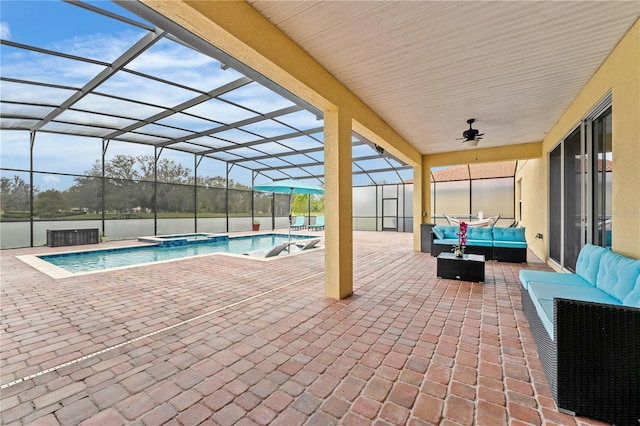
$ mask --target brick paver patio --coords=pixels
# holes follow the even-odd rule
[[[324,250],[318,249],[269,262],[225,256],[212,256],[55,280],[16,259],[15,255],[70,250],[45,248],[5,250],[1,253],[2,292],[1,389],[2,424],[75,425],[304,425],[434,424],[451,425],[600,424],[589,419],[563,415],[555,409],[520,302],[517,274],[522,265],[487,262],[485,284],[438,279],[435,275],[435,257],[411,250],[412,234],[354,232],[354,295],[341,301],[324,298]],[[528,268],[546,268],[530,251]],[[110,247],[135,243],[111,242]]]

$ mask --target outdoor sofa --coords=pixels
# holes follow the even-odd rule
[[[640,261],[623,256],[605,248],[588,244],[579,252],[575,274],[522,269],[519,273],[523,311],[527,317],[552,394],[560,411],[574,415],[587,416],[617,425],[640,425]]]
[[[465,253],[470,254],[477,254],[484,255],[486,260],[493,260],[505,262],[523,263],[527,263],[527,243],[525,237],[525,228],[485,227],[468,227],[466,236]],[[437,225],[432,230],[431,255],[437,257],[440,253],[452,251],[453,246],[458,245],[458,238],[459,226],[445,226]]]

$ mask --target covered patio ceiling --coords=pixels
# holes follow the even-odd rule
[[[248,0],[253,7],[292,39],[423,154],[453,152],[468,149],[460,140],[470,118],[475,118],[474,128],[485,134],[477,149],[541,141],[640,15],[640,0],[565,1],[290,1]]]
[[[251,170],[254,182],[293,178],[323,184],[324,178],[323,113],[212,46],[189,34],[177,34],[170,28],[160,28],[110,2],[51,2],[3,2],[3,18],[11,24],[3,33],[1,42],[2,56],[0,125],[3,130],[20,130],[34,133],[37,141],[44,134],[83,136],[177,150],[222,161],[230,167],[237,166]],[[387,154],[378,153],[373,144],[353,133],[353,164],[354,184],[398,183],[411,178],[411,168]],[[76,22],[91,21],[91,27],[65,28],[54,17],[71,14]],[[19,12],[17,6],[28,11],[30,18],[25,28],[14,25],[11,16]],[[37,37],[37,22],[51,22],[46,37]],[[73,154],[75,146],[69,142],[68,151]],[[12,168],[5,161],[2,168]]]

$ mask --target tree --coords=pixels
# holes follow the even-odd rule
[[[21,211],[23,216],[29,211],[30,199],[30,185],[25,182],[20,176],[14,175],[12,179],[3,176],[0,180],[0,207],[3,211],[7,212],[11,210],[16,211]],[[34,188],[34,193],[37,193],[38,189]]]
[[[226,212],[227,178],[220,176],[199,177],[195,181],[192,170],[173,160],[166,158],[156,160],[155,155],[146,155],[134,156],[119,154],[107,161],[104,166],[104,183],[100,178],[102,174],[102,163],[98,160],[85,172],[86,176],[75,177],[75,185],[69,189],[69,201],[74,207],[85,208],[95,212],[106,211],[122,213],[129,213],[138,208],[148,211],[156,210],[165,213],[189,213],[194,211],[194,181],[198,187],[198,205],[197,210],[201,212],[222,213]],[[250,213],[250,200],[251,188],[228,179],[229,211],[237,213]],[[266,212],[270,210],[270,206],[264,206]],[[103,194],[104,185],[104,207],[102,204]],[[157,180],[157,189],[153,186]]]
[[[309,195],[303,194],[297,194],[294,198],[292,205],[292,211],[294,215],[303,215],[309,213],[309,201],[308,199]],[[311,208],[310,213],[324,213],[324,196],[319,196],[311,195]]]
[[[292,203],[292,207],[291,207],[293,215],[304,215],[308,213],[308,194],[298,194],[294,196]]]
[[[137,161],[135,157],[120,154],[114,156],[109,162],[105,163],[105,177],[109,177],[127,180],[135,180],[140,179],[140,173],[135,166],[136,166]]]
[[[193,183],[193,174],[191,169],[183,166],[175,161],[165,158],[158,160],[157,164],[156,177],[158,182],[173,183],[181,183],[185,184],[189,183]],[[142,155],[137,157],[137,161],[141,168],[143,180],[154,181],[155,157],[152,155]]]
[[[53,189],[40,192],[34,201],[34,212],[41,217],[54,217],[60,215],[61,212],[68,210],[68,203],[64,193]]]
[[[83,208],[96,213],[102,211],[102,191],[101,180],[96,177],[78,177],[74,178],[76,183],[68,189],[68,199],[70,204],[74,207]]]
[[[225,188],[226,184],[226,180],[223,176],[206,177],[198,176],[197,181],[196,180],[198,186],[207,188],[210,187]]]
[[[314,213],[323,213],[324,215],[325,210],[324,199],[324,195],[320,196],[313,196],[311,202],[311,211]]]

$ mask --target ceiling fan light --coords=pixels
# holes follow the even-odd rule
[[[469,140],[465,141],[465,144],[471,147],[473,147],[477,146],[479,141],[477,140]]]

